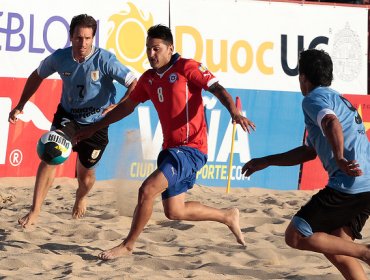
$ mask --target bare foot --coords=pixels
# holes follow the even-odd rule
[[[87,207],[87,201],[86,197],[80,198],[76,197],[76,200],[73,208],[72,215],[73,218],[76,219],[82,218],[85,215]]]
[[[243,233],[241,231],[239,221],[240,217],[239,216],[239,210],[236,208],[232,208],[227,210],[229,215],[228,218],[230,219],[228,223],[227,224],[229,228],[236,238],[237,242],[242,245],[245,246],[246,246],[246,242],[245,244]]]
[[[33,211],[30,211],[28,214],[23,217],[18,219],[18,223],[24,228],[27,228],[32,225],[36,224],[38,217],[39,214]]]
[[[105,251],[101,252],[98,256],[101,260],[111,260],[122,256],[126,256],[131,254],[132,253],[132,249],[127,248],[124,243],[123,241],[122,243],[117,246]]]

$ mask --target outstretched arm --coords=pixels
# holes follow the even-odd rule
[[[362,170],[360,169],[359,165],[356,160],[352,160],[348,161],[344,156],[344,139],[341,125],[339,121],[336,116],[332,114],[328,114],[322,119],[321,123],[323,131],[330,145],[331,145],[334,157],[339,168],[349,176],[359,176],[363,174]]]
[[[120,103],[112,110],[108,113],[106,115],[103,119],[91,125],[85,127],[76,132],[73,138],[72,142],[74,144],[82,140],[90,137],[97,131],[107,126],[124,118],[133,112],[136,107],[139,104],[128,97],[127,99]]]
[[[136,79],[131,82],[131,83],[128,87],[125,93],[125,94],[120,100],[117,104],[113,104],[104,109],[104,112],[103,110],[102,115],[105,115],[112,110],[120,103],[121,103],[127,99],[128,98],[135,87],[137,83],[137,81]]]
[[[252,159],[245,164],[242,169],[242,173],[247,177],[255,172],[266,168],[270,166],[291,166],[299,164],[307,161],[312,160],[317,157],[316,151],[311,147],[304,145],[283,153],[271,155],[259,158]]]
[[[247,118],[241,115],[241,112],[237,109],[233,100],[231,96],[222,85],[221,85],[217,82],[212,85],[209,89],[210,92],[215,95],[226,108],[229,112],[232,118],[233,122],[240,124],[244,131],[246,131],[250,132],[251,127],[254,131],[256,127],[254,123]]]
[[[14,124],[17,120],[17,115],[21,113],[22,113],[24,107],[26,103],[33,95],[39,87],[43,80],[43,78],[42,78],[38,75],[37,70],[34,70],[31,74],[27,80],[20,99],[18,103],[14,108],[9,114],[9,118],[8,119],[9,122]]]

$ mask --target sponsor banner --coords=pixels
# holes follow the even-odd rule
[[[314,47],[326,49],[333,57],[335,72],[334,87],[339,91],[352,94],[364,94],[367,90],[367,42],[368,26],[367,9],[363,7],[322,6],[258,1],[236,1],[206,0],[202,1],[162,0],[153,1],[145,0],[120,1],[110,0],[86,6],[86,2],[68,0],[51,4],[47,0],[19,1],[3,0],[0,10],[0,78],[0,115],[0,130],[4,137],[0,137],[0,176],[35,176],[39,160],[35,151],[36,143],[40,135],[48,129],[59,99],[61,87],[59,76],[55,74],[45,80],[35,95],[26,106],[24,115],[15,126],[7,122],[8,114],[20,97],[26,78],[39,64],[42,59],[57,49],[69,46],[69,24],[73,16],[82,13],[90,14],[98,20],[98,28],[94,44],[109,50],[116,54],[119,60],[139,75],[149,68],[145,45],[146,31],[150,26],[160,23],[169,25],[171,15],[171,28],[174,34],[175,49],[183,55],[203,62],[220,80],[222,85],[230,89],[232,96],[241,98],[244,113],[257,124],[257,131],[249,135],[237,127],[231,187],[259,187],[281,189],[297,189],[299,167],[271,167],[247,178],[241,177],[241,166],[251,158],[285,151],[302,144],[303,132],[303,116],[300,103],[302,98],[297,77],[297,57],[299,50]],[[110,143],[97,169],[97,180],[120,177],[144,180],[156,167],[156,158],[162,145],[162,133],[154,107],[149,102],[139,106],[128,118],[110,126]],[[198,173],[197,182],[205,185],[226,186],[231,142],[232,124],[228,113],[215,97],[205,92],[204,97],[209,133],[209,159],[207,165]],[[57,176],[74,176],[75,158],[70,158],[59,170]],[[221,22],[218,15],[221,10],[226,15]],[[121,85],[117,85],[119,93],[126,91]]]
[[[302,169],[301,181],[298,189],[305,190],[320,189],[326,186],[328,181],[328,177],[327,173],[324,169],[321,162],[318,157],[315,160],[307,162],[303,164]],[[345,98],[349,100],[359,113],[363,121],[368,139],[370,140],[370,96],[354,95],[344,95]]]
[[[282,169],[275,167],[269,168],[248,178],[244,178],[241,173],[241,166],[251,158],[283,151],[300,144],[303,131],[303,122],[300,110],[301,95],[295,93],[281,92],[255,91],[235,89],[229,89],[234,99],[239,96],[242,102],[242,113],[254,121],[258,127],[256,131],[249,135],[237,126],[234,148],[234,157],[231,175],[231,187],[260,187],[282,189],[297,189],[299,169],[295,167],[284,168],[285,176],[280,176]],[[7,122],[9,112],[18,100],[26,79],[16,79],[0,78],[0,105],[1,109],[0,128],[3,133],[0,143],[0,176],[35,176],[39,162],[35,147],[40,136],[50,128],[52,117],[58,103],[61,86],[60,80],[45,80],[34,97],[25,106],[24,112],[15,126]],[[151,103],[147,102],[136,109],[133,114],[117,123],[111,125],[109,132],[110,142],[97,168],[97,179],[101,180],[114,178],[145,179],[156,167],[156,158],[161,149],[162,141],[162,134],[156,111]],[[209,137],[209,157],[207,165],[198,173],[197,183],[212,186],[226,186],[231,145],[232,125],[229,113],[212,94],[205,92],[204,99]],[[76,154],[72,153],[70,159],[58,168],[57,176],[74,177]],[[17,93],[11,98],[6,95],[11,91]],[[124,87],[117,85],[119,92],[124,92]]]
[[[86,13],[93,15],[98,21],[98,29],[94,44],[114,52],[122,62],[140,74],[148,67],[145,51],[145,43],[146,31],[151,25],[159,23],[169,25],[171,15],[171,27],[174,34],[175,48],[185,57],[194,58],[204,63],[212,72],[218,76],[226,87],[284,91],[300,91],[296,77],[298,72],[297,59],[300,50],[315,47],[322,48],[329,52],[333,58],[335,73],[334,86],[338,91],[351,94],[367,94],[367,56],[368,12],[366,6],[351,7],[258,1],[188,0],[160,0],[155,1],[143,0],[121,1],[110,0],[86,6],[86,2],[67,0],[50,5],[47,0],[19,1],[3,0],[0,12],[0,59],[6,67],[0,67],[0,77],[27,77],[39,64],[42,59],[57,49],[69,46],[69,22],[75,14]],[[219,20],[219,11],[224,13],[224,20]]]
[[[67,0],[63,2],[57,2],[52,5],[46,0],[20,1],[4,0],[0,9],[0,60],[4,66],[0,68],[1,85],[0,100],[0,131],[7,137],[2,137],[0,141],[0,176],[35,176],[39,160],[36,153],[36,144],[41,134],[50,128],[52,118],[60,99],[61,83],[58,74],[54,74],[44,81],[34,96],[26,106],[24,115],[15,126],[8,124],[8,114],[18,101],[22,92],[25,80],[33,70],[37,68],[41,60],[57,49],[70,46],[69,35],[69,24],[73,16],[83,13],[93,15],[99,24],[95,38],[95,45],[107,49],[116,54],[119,60],[135,72],[139,74],[145,71],[149,66],[146,56],[145,38],[147,29],[152,25],[160,23],[169,24],[169,4],[168,0],[151,1],[145,0],[123,1],[119,2],[111,0],[86,6],[85,2]],[[74,176],[75,158],[74,152],[70,159],[60,167],[57,176]]]
[[[0,138],[0,177],[22,177],[35,176],[40,160],[36,152],[36,145],[41,135],[50,129],[53,116],[60,98],[61,84],[61,80],[46,80],[39,88],[37,95],[34,95],[24,108],[22,115],[19,115],[19,119],[15,125],[8,123],[8,117],[11,110],[17,103],[20,97],[26,79],[0,78],[0,130],[2,135]],[[68,160],[57,168],[56,176],[61,177],[74,177],[76,155],[73,153]],[[10,92],[14,93],[9,97]]]
[[[258,187],[278,189],[298,189],[299,166],[287,167],[272,167],[254,174],[249,178],[242,177],[241,170],[243,164],[252,158],[274,153],[282,152],[302,144],[304,127],[301,106],[302,95],[296,93],[247,90],[235,89],[228,89],[234,99],[239,96],[242,103],[242,113],[257,124],[257,130],[249,134],[243,131],[241,127],[237,125],[234,147],[233,165],[231,171],[231,187]],[[119,178],[143,180],[156,169],[156,160],[162,145],[162,133],[156,112],[151,102],[146,102],[137,108],[131,115],[117,123],[110,126],[110,142],[97,170],[97,179]],[[197,174],[197,183],[208,186],[226,187],[227,181],[232,135],[232,122],[229,114],[217,98],[205,91],[203,98],[207,119],[209,151],[208,163]],[[281,176],[283,171],[286,176]]]
[[[154,1],[146,0],[118,1],[113,0],[97,1],[92,5],[86,5],[87,1],[74,1],[70,0],[58,1],[52,4],[46,0],[19,1],[3,0],[0,9],[0,60],[4,66],[0,68],[0,77],[27,77],[39,65],[40,61],[57,49],[70,46],[69,33],[69,25],[73,16],[84,13],[91,15],[98,21],[98,28],[95,38],[95,45],[107,49],[116,54],[119,60],[139,73],[143,73],[149,66],[146,57],[146,50],[145,41],[147,28],[155,24],[162,23],[168,25],[169,21],[169,0],[158,0]],[[57,74],[51,78],[60,78]]]
[[[325,50],[332,56],[334,67],[334,78],[333,87],[342,93],[357,94],[366,94],[367,88],[368,12],[366,6],[351,7],[274,2],[266,1],[183,0],[171,0],[171,26],[175,35],[175,48],[186,57],[191,57],[203,62],[209,69],[219,77],[223,84],[228,87],[283,91],[300,91],[297,80],[298,68],[298,55],[300,50],[317,47]],[[222,20],[219,19],[222,12]]]

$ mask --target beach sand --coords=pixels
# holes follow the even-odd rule
[[[60,178],[56,179],[46,198],[37,225],[30,229],[24,230],[18,225],[17,220],[26,214],[32,201],[34,177],[30,178],[0,178],[0,279],[152,279],[288,279],[330,280],[343,279],[335,268],[321,254],[291,249],[284,243],[284,231],[292,216],[312,195],[315,191],[279,191],[255,188],[241,189],[231,189],[231,193],[225,194],[225,187],[207,187],[195,185],[188,195],[188,200],[198,200],[210,206],[221,208],[238,207],[241,215],[240,223],[247,245],[246,249],[236,243],[235,239],[226,226],[215,222],[200,222],[170,221],[164,215],[160,198],[156,202],[153,214],[146,228],[137,241],[133,255],[106,262],[96,258],[101,251],[117,245],[128,232],[137,198],[137,192],[140,182],[115,180],[109,181],[97,181],[89,196],[87,214],[83,219],[75,220],[70,217],[75,198],[76,180],[69,178]],[[360,242],[370,243],[369,224],[363,230],[364,239]],[[363,264],[369,276],[370,272],[369,268]]]

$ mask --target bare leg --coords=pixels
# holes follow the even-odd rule
[[[72,217],[76,219],[83,217],[85,215],[87,207],[87,195],[93,186],[95,182],[96,177],[95,176],[95,169],[88,169],[83,166],[80,162],[81,161],[77,160],[77,170],[78,184],[78,188],[76,191],[76,197],[74,206],[72,212]]]
[[[161,171],[155,170],[143,183],[139,190],[138,199],[138,203],[135,209],[131,226],[129,233],[125,240],[119,245],[108,250],[104,251],[97,256],[101,259],[106,260],[113,259],[125,255],[129,255],[134,248],[134,244],[146,225],[150,218],[153,210],[154,201],[156,196],[163,192],[166,188],[168,184],[167,180]]]
[[[367,277],[363,268],[359,261],[355,258],[349,256],[341,255],[331,255],[325,254],[328,260],[341,272],[345,279],[352,280],[354,279],[359,280],[367,280]],[[351,242],[353,242],[354,239],[350,230],[348,227],[344,227],[332,232],[333,235],[342,238]]]
[[[202,221],[214,221],[222,223],[228,226],[231,231],[235,237],[238,243],[245,246],[245,243],[243,235],[240,229],[239,220],[239,211],[237,208],[223,209],[219,209],[203,205],[200,202],[192,201],[185,202],[185,193],[170,198],[163,201],[164,210],[167,217],[172,220]]]
[[[286,243],[291,247],[302,250],[307,250],[324,254],[341,272],[346,279],[367,279],[367,278],[360,264],[356,259],[362,260],[363,261],[370,265],[370,250],[369,246],[353,242],[351,237],[348,233],[348,229],[340,229],[334,232],[333,235],[321,232],[317,232],[308,237],[305,237],[300,234],[291,223],[288,227],[285,234]],[[350,278],[353,276],[357,276],[354,278]]]
[[[33,224],[35,224],[40,213],[42,204],[45,199],[48,192],[53,182],[55,176],[56,166],[46,164],[45,162],[41,161],[38,168],[35,185],[34,189],[33,202],[30,210],[28,214],[18,220],[18,223],[24,228],[26,228]]]
[[[346,280],[366,280],[368,279],[362,266],[358,260],[352,257],[341,255],[325,255],[328,260],[339,270]]]

